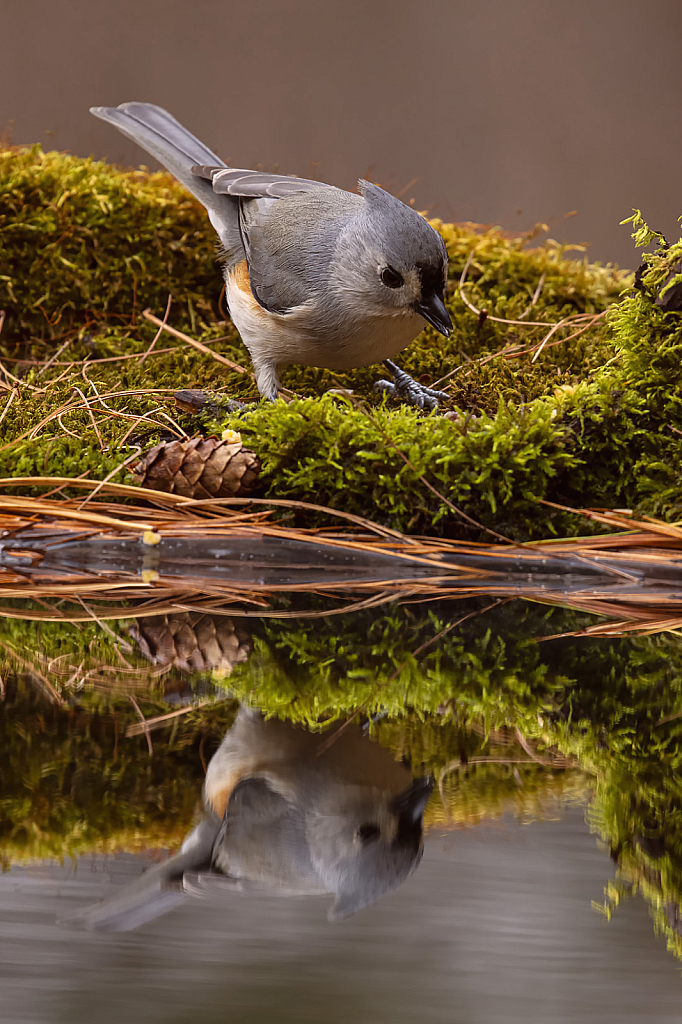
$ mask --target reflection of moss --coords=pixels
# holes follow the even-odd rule
[[[659,779],[649,777],[644,786],[637,774],[620,775],[599,787],[590,817],[593,828],[608,845],[618,868],[617,878],[606,887],[604,904],[600,908],[609,918],[621,900],[640,893],[649,905],[657,932],[664,933],[669,949],[682,960],[682,794],[678,780],[673,787],[666,771]]]
[[[598,778],[595,799],[590,816],[592,826],[609,848],[618,868],[618,878],[607,887],[604,909],[609,916],[623,897],[641,893],[649,905],[657,930],[665,935],[670,949],[682,960],[682,784],[680,780],[680,760],[682,748],[682,733],[679,725],[667,724],[659,727],[662,736],[649,746],[644,736],[637,736],[638,750],[630,752],[626,767],[618,757],[611,767]]]
[[[423,646],[449,624],[485,606],[483,602],[446,602],[390,608],[325,620],[264,620],[252,622],[254,651],[217,690],[261,706],[267,713],[324,727],[351,714],[374,716],[373,737],[412,763],[414,773],[430,772],[442,780],[443,804],[434,792],[427,821],[436,826],[473,823],[511,809],[523,818],[535,818],[556,801],[591,798],[590,820],[619,863],[621,883],[610,883],[610,906],[628,883],[644,894],[677,955],[682,955],[678,932],[682,892],[682,645],[675,635],[608,641],[570,638],[537,644],[531,637],[579,628],[585,617],[573,612],[519,603],[500,605],[461,623],[433,647]],[[1,845],[5,861],[73,852],[177,843],[189,820],[207,761],[234,712],[234,701],[197,710],[152,733],[154,752],[150,759],[144,737],[124,738],[125,727],[138,719],[127,693],[131,692],[147,718],[167,710],[160,687],[188,677],[171,668],[161,680],[135,651],[125,651],[128,668],[117,658],[114,638],[98,639],[94,626],[5,622],[0,627],[8,686],[0,735],[0,773],[3,777]],[[70,701],[63,709],[48,703],[25,663],[32,664]],[[123,665],[119,681],[107,688],[102,662]],[[110,624],[115,635],[131,639],[124,622]],[[73,671],[80,665],[84,683],[74,692]],[[25,664],[12,664],[10,648],[20,653]]]
[[[277,714],[314,724],[315,720],[352,713],[360,706],[367,712],[385,712],[399,718],[407,706],[424,715],[453,712],[465,723],[483,716],[495,728],[516,716],[537,716],[564,678],[548,672],[532,639],[532,629],[543,629],[548,611],[519,605],[475,615],[489,604],[485,600],[436,604],[425,610],[390,606],[379,615],[372,611],[322,620],[312,629],[307,621],[264,619],[255,631],[255,651],[246,667],[230,679],[234,692]],[[417,657],[413,653],[448,625],[471,611],[475,616]]]
[[[595,789],[589,822],[609,847],[620,872],[618,880],[609,884],[605,909],[609,914],[623,895],[640,891],[650,905],[657,929],[665,933],[670,948],[682,959],[680,913],[682,903],[682,646],[679,637],[662,635],[631,641],[622,640],[586,647],[562,642],[553,654],[565,673],[576,678],[548,724],[548,733],[554,743],[595,777]]]
[[[153,732],[153,756],[149,756],[144,736],[125,739],[126,726],[137,721],[137,712],[121,693],[62,708],[47,702],[46,697],[21,677],[10,681],[0,724],[0,771],[5,781],[0,799],[0,858],[6,870],[12,862],[124,849],[129,850],[178,845],[187,830],[199,798],[203,777],[202,762],[209,759],[234,715],[234,702],[176,719],[172,727]],[[509,811],[536,819],[565,799],[583,798],[589,785],[580,771],[550,773],[533,763],[518,766],[517,773],[499,764],[473,767],[444,788],[445,804],[434,794],[427,816],[427,825],[470,824]],[[504,745],[458,727],[450,721],[434,722],[429,736],[410,715],[376,726],[375,739],[412,762],[416,773],[442,769],[449,749],[461,750],[463,741],[472,756],[485,756],[490,749],[497,757],[518,758],[520,748],[507,741]],[[158,701],[137,695],[148,717],[164,709]]]
[[[93,710],[77,706],[61,708],[50,704],[33,687],[19,680],[17,685],[10,682],[0,723],[3,788],[0,803],[1,856],[6,866],[12,859],[61,858],[82,853],[172,845],[182,838],[190,822],[198,795],[197,776],[197,747],[207,725],[200,718],[184,723],[184,729],[163,736],[157,755],[149,758],[144,740],[125,740],[125,726],[137,716],[129,702],[121,697]],[[232,712],[214,715],[211,728],[221,733]]]

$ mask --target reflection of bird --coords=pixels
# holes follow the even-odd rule
[[[204,816],[187,838],[179,853],[161,865],[155,866],[117,894],[63,921],[96,930],[127,930],[158,916],[179,902],[185,894],[206,891],[225,885],[234,888],[264,888],[289,895],[333,893],[335,900],[330,917],[345,917],[380,898],[407,878],[422,858],[422,816],[433,785],[430,779],[413,779],[407,769],[353,725],[341,729],[334,741],[279,720],[264,721],[260,713],[243,708],[209,764],[204,787]]]
[[[278,396],[278,370],[291,363],[345,370],[385,360],[396,384],[381,382],[385,390],[397,391],[420,407],[435,407],[444,393],[423,387],[390,362],[390,358],[412,341],[423,328],[423,318],[447,336],[453,327],[443,301],[448,259],[443,240],[416,211],[371,183],[360,181],[360,195],[314,181],[261,172],[231,169],[164,110],[147,103],[126,103],[116,108],[94,107],[91,112],[114,125],[165,165],[204,205],[223,246],[227,298],[231,316],[252,356],[259,393],[272,400]]]

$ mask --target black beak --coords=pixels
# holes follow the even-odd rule
[[[453,327],[451,319],[443,300],[442,296],[434,293],[423,301],[415,304],[416,311],[422,316],[443,335],[447,337],[451,335]]]
[[[395,799],[393,803],[393,811],[401,817],[406,817],[413,822],[419,821],[424,812],[434,785],[432,776],[414,780],[412,785]]]

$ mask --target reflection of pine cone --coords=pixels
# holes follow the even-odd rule
[[[148,488],[197,499],[216,497],[247,496],[252,492],[258,477],[259,463],[255,453],[243,447],[240,441],[227,441],[212,437],[206,438],[196,437],[190,440],[174,441],[160,444],[151,449],[132,470],[136,482]]]
[[[194,612],[176,614],[156,616],[138,620],[130,629],[130,634],[137,643],[142,654],[154,664],[172,666],[188,671],[218,670],[228,676],[235,665],[246,661],[252,649],[251,637],[229,618]]]

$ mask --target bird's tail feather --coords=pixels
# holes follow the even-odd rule
[[[64,916],[58,920],[58,924],[68,927],[93,931],[128,931],[160,916],[180,903],[185,895],[181,882],[182,871],[177,875],[175,862],[181,854],[159,865],[150,868],[136,881],[120,888],[113,895],[83,909]]]
[[[96,116],[114,125],[120,131],[139,145],[166,167],[209,211],[210,218],[224,245],[230,247],[233,242],[233,234],[238,232],[238,215],[236,202],[228,196],[216,195],[210,182],[192,173],[192,166],[210,164],[225,167],[225,163],[165,110],[152,104],[137,102],[128,102],[116,107],[93,107],[89,110]]]
[[[195,872],[209,868],[212,848],[220,825],[214,821],[206,819],[201,821],[184,843],[180,851],[166,861],[150,868],[132,883],[121,887],[111,896],[87,907],[61,917],[58,924],[73,928],[80,928],[93,931],[129,931],[166,913],[183,901],[187,893],[183,885],[183,875],[189,871]]]

